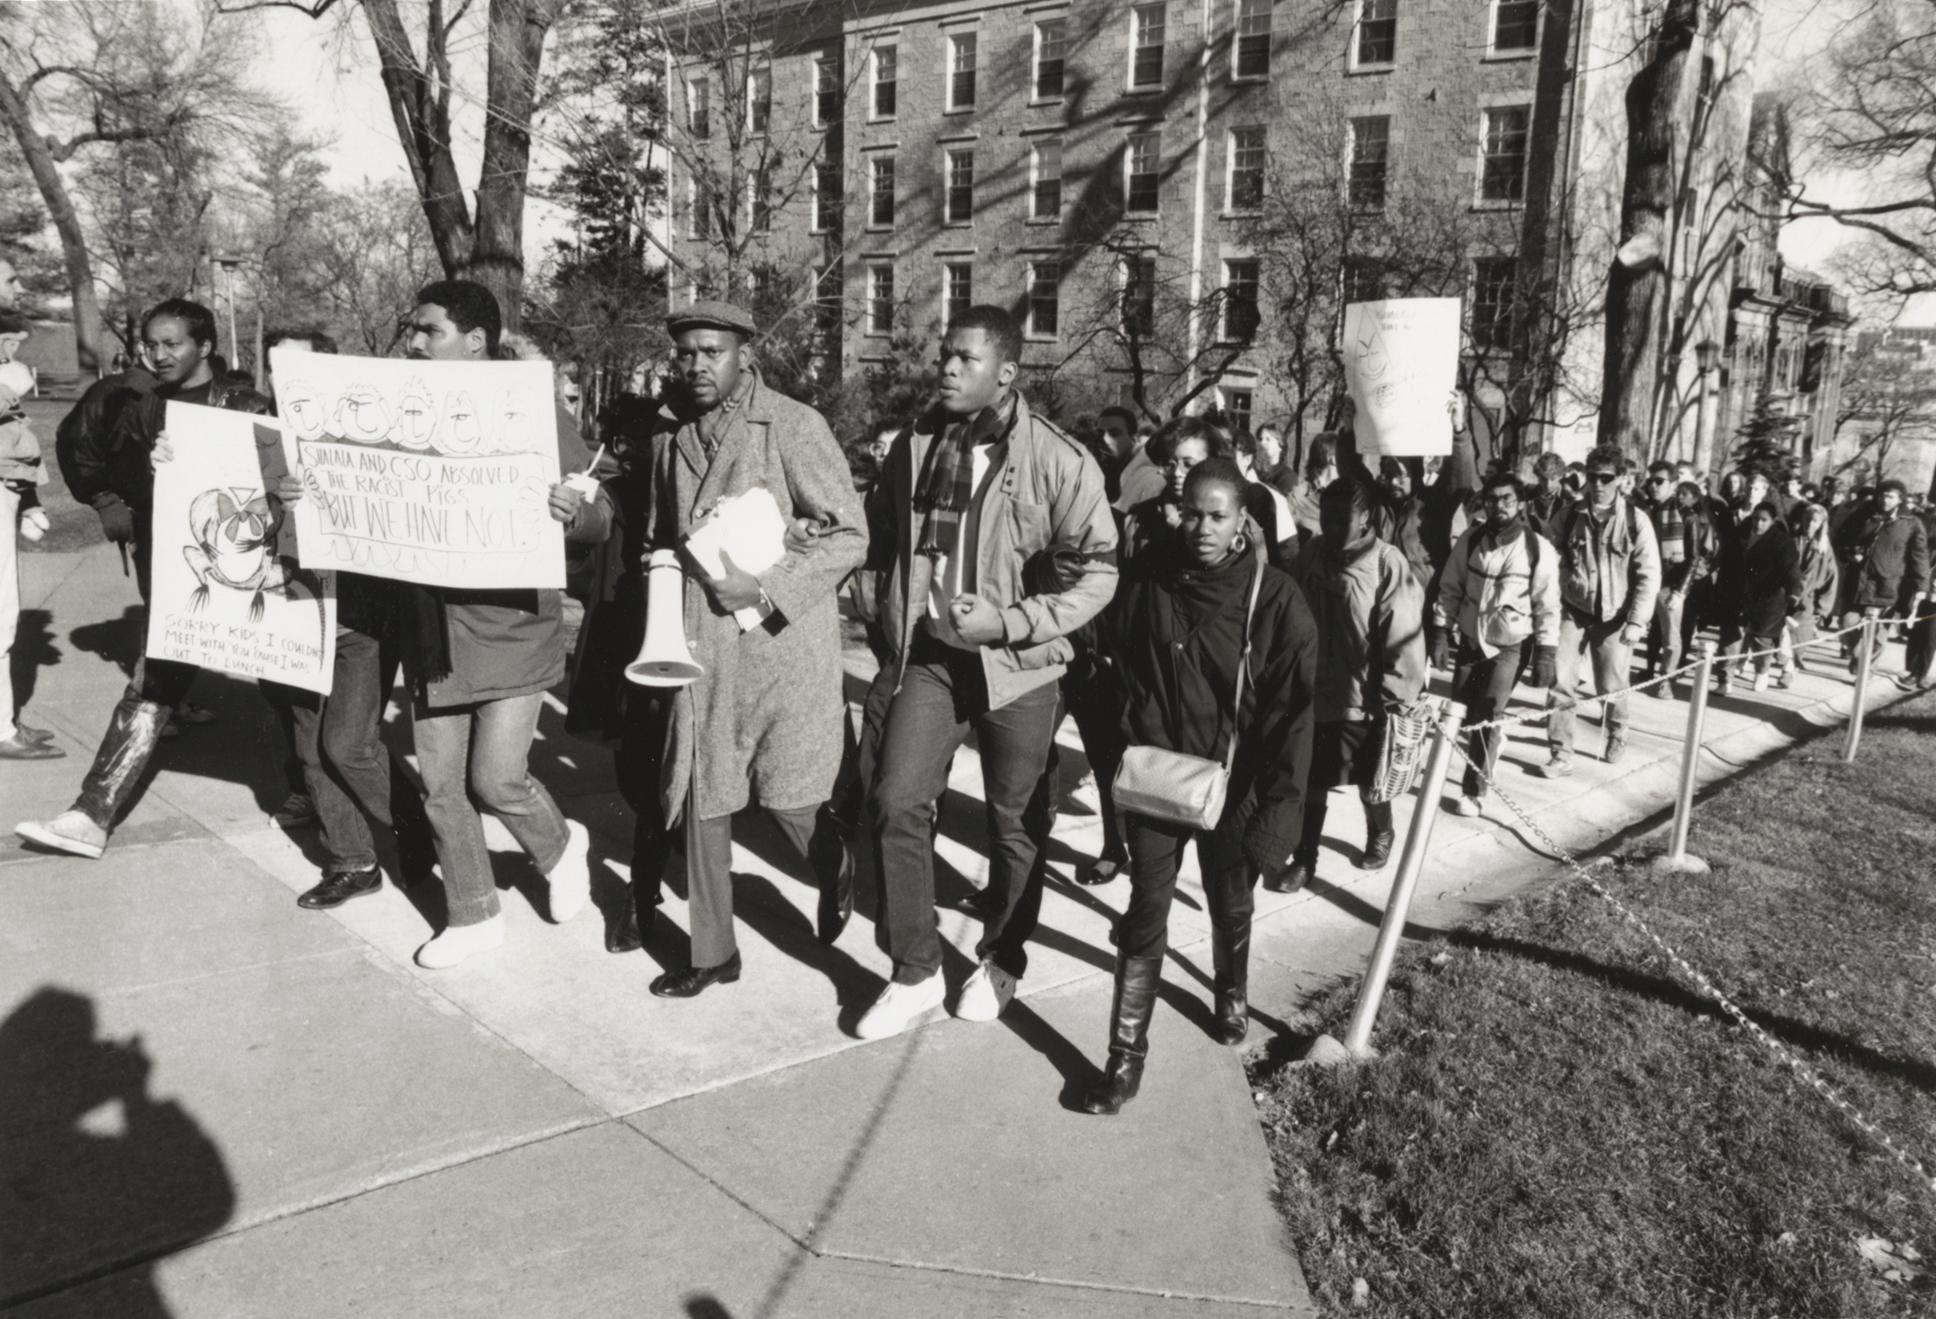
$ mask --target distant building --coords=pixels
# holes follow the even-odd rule
[[[1619,107],[1658,8],[1501,0],[1452,7],[1369,0],[1313,9],[1278,0],[1093,0],[993,3],[857,0],[843,5],[771,3],[737,67],[694,44],[668,68],[674,131],[687,136],[668,176],[674,300],[691,298],[728,277],[813,271],[821,293],[827,369],[852,374],[892,352],[898,335],[932,339],[955,308],[986,300],[1014,308],[1027,325],[1026,371],[1081,411],[1142,394],[1160,412],[1216,372],[1195,403],[1218,402],[1240,421],[1289,420],[1295,433],[1321,425],[1288,339],[1286,307],[1320,290],[1330,304],[1389,295],[1458,295],[1465,303],[1464,372],[1476,395],[1535,446],[1581,451],[1592,442],[1604,349],[1597,300],[1617,239],[1625,131]],[[1677,344],[1723,333],[1727,289],[1708,254],[1733,242],[1719,209],[1735,166],[1700,162],[1679,196],[1666,259],[1676,263]],[[1738,163],[1746,131],[1744,67],[1726,39],[1702,35],[1685,96],[1690,117],[1714,118],[1720,159]],[[1279,188],[1295,178],[1317,222],[1394,234],[1304,273],[1267,245]],[[1433,257],[1392,257],[1386,243],[1436,245]],[[1661,403],[1665,436],[1677,423],[1672,372]]]

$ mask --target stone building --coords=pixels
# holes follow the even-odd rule
[[[674,299],[734,282],[791,278],[818,307],[828,369],[851,373],[939,330],[952,308],[986,300],[1015,308],[1027,325],[1026,371],[1074,411],[1135,399],[1154,415],[1216,401],[1241,421],[1287,421],[1298,434],[1319,428],[1338,385],[1334,335],[1343,302],[1381,296],[1460,296],[1465,304],[1464,379],[1474,394],[1531,444],[1583,449],[1592,439],[1602,354],[1596,318],[1619,221],[1620,91],[1647,49],[1638,6],[1587,9],[1563,0],[1364,0],[1317,8],[1275,0],[1041,0],[851,3],[761,5],[733,52],[690,40],[668,67],[674,144],[669,184]],[[1714,171],[1694,172],[1680,198],[1711,196]],[[1688,317],[1708,314],[1706,284]],[[1726,239],[1715,223],[1695,246]]]

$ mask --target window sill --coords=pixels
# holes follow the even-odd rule
[[[973,218],[966,220],[943,220],[941,227],[945,230],[967,230],[973,228]]]
[[[1025,221],[1025,225],[1041,227],[1059,226],[1062,222],[1061,216],[1030,216]]]
[[[898,114],[887,115],[869,114],[865,121],[869,126],[895,123],[898,118]]]
[[[1260,218],[1263,213],[1263,208],[1252,208],[1235,209],[1225,208],[1219,212],[1219,218],[1225,220],[1254,220]]]
[[[971,115],[976,112],[977,106],[972,105],[947,107],[942,112],[943,116],[958,116]]]
[[[1124,210],[1119,218],[1122,222],[1133,223],[1157,223],[1160,219],[1160,211],[1132,211]]]
[[[1268,84],[1269,78],[1268,73],[1243,75],[1233,73],[1229,79],[1229,84],[1237,86],[1262,85]]]
[[[1473,203],[1471,209],[1476,212],[1509,212],[1522,210],[1524,206],[1524,200],[1498,200],[1481,198]]]
[[[1059,334],[1052,334],[1029,331],[1024,333],[1024,341],[1030,343],[1054,343],[1059,342]]]
[[[1032,97],[1027,103],[1030,108],[1050,108],[1064,105],[1066,101],[1066,95],[1053,95],[1055,96]]]
[[[1386,75],[1394,73],[1396,69],[1395,63],[1385,63],[1383,64],[1348,65],[1345,71],[1347,76],[1372,75]]]
[[[1138,97],[1158,96],[1164,93],[1165,87],[1162,83],[1156,84],[1126,85],[1121,93],[1125,96]]]
[[[896,227],[892,221],[884,223],[870,223],[865,226],[865,232],[874,233],[892,233]]]
[[[1521,49],[1499,50],[1489,50],[1481,56],[1481,63],[1508,63],[1523,62],[1536,59],[1538,55],[1537,46]]]

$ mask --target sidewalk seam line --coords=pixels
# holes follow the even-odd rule
[[[947,1264],[906,1261],[846,1251],[822,1250],[814,1252],[819,1258],[871,1264],[894,1268],[1100,1292],[1180,1301],[1240,1305],[1276,1310],[1295,1309],[1295,1302],[1277,1301],[1086,1281],[1036,1274],[1025,1274]]]

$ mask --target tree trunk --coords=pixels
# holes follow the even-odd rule
[[[530,153],[530,132],[544,43],[562,8],[563,0],[492,0],[489,16],[488,103],[472,251],[463,273],[492,289],[499,299],[506,330],[520,326],[523,276],[522,224]]]
[[[472,221],[451,149],[448,117],[430,81],[418,64],[396,0],[364,0],[363,11],[376,44],[381,72],[393,118],[441,264],[448,275],[457,275],[469,265],[473,240]]]
[[[81,223],[45,137],[34,125],[30,110],[10,78],[0,72],[0,117],[4,117],[15,135],[60,239],[73,306],[73,320],[79,370],[101,372],[101,347],[105,335],[91,261]]]
[[[1679,126],[1677,114],[1684,67],[1695,37],[1696,13],[1691,0],[1676,0],[1662,17],[1651,59],[1636,73],[1625,94],[1628,135],[1621,235],[1623,241],[1610,270],[1606,312],[1606,350],[1598,440],[1643,461],[1652,455],[1655,394],[1661,366],[1662,311],[1669,293],[1667,222],[1673,200],[1673,163]]]

